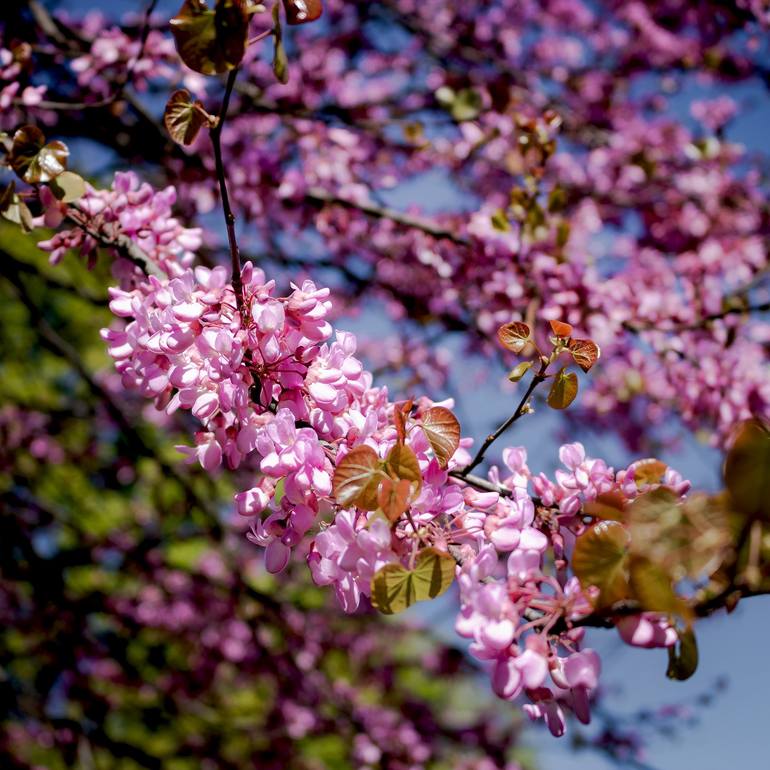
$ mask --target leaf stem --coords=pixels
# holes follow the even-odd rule
[[[225,90],[217,124],[211,131],[211,136],[215,157],[216,172],[230,249],[232,274],[232,281],[238,309],[242,317],[245,315],[245,308],[242,283],[240,258],[235,229],[235,218],[230,205],[221,147],[221,136],[232,93],[238,73],[238,68],[233,68],[228,75]]]
[[[469,465],[458,472],[457,477],[464,478],[483,461],[486,452],[489,448],[511,425],[525,414],[527,405],[531,396],[538,385],[546,379],[546,372],[550,359],[542,357],[540,368],[533,377],[525,393],[513,414],[491,434],[486,439]]]

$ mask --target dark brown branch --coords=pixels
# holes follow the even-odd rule
[[[221,142],[221,135],[234,85],[238,74],[238,69],[234,68],[228,75],[223,99],[217,124],[211,131],[211,137],[214,150],[217,176],[230,249],[233,287],[239,312],[243,315],[245,311],[241,273],[240,258],[235,229],[235,217],[231,208],[227,187],[225,171],[222,155]]]

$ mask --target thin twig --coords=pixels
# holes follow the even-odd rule
[[[231,96],[238,72],[238,68],[233,68],[228,76],[217,125],[211,131],[211,136],[215,157],[216,170],[230,250],[232,273],[232,281],[238,309],[243,317],[245,311],[239,250],[235,230],[235,218],[230,205],[221,147],[221,134],[224,125]]]
[[[548,365],[548,359],[543,359],[539,370],[533,377],[525,393],[515,411],[511,416],[490,435],[486,439],[469,465],[468,465],[459,472],[458,478],[466,478],[468,474],[482,462],[486,452],[491,445],[516,421],[523,416],[526,411],[529,400],[537,386],[546,379],[546,372]]]

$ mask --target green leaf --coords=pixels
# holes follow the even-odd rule
[[[520,353],[531,339],[531,329],[526,323],[516,321],[504,325],[499,328],[497,334],[499,342],[505,347],[515,353]]]
[[[166,563],[173,568],[188,571],[193,571],[203,555],[210,547],[210,542],[205,538],[201,537],[182,541],[178,541],[169,543],[166,549]]]
[[[412,449],[406,445],[397,443],[392,448],[388,454],[385,463],[385,469],[390,476],[396,479],[402,480],[406,480],[414,484],[414,495],[419,494],[422,484],[422,476],[417,458]]]
[[[577,375],[573,372],[567,373],[563,366],[556,375],[547,398],[547,402],[550,407],[560,410],[565,409],[573,402],[577,395],[578,389],[578,384]]]
[[[350,507],[354,505],[365,510],[376,510],[378,506],[377,496],[379,484],[383,476],[381,468],[381,462],[375,451],[367,445],[360,445],[351,450],[339,463],[335,470],[333,480],[333,494],[338,504],[343,507]]]
[[[204,0],[185,0],[178,13],[170,22],[178,53],[186,65],[192,69],[205,75],[217,74],[233,69],[239,65],[245,53],[247,43],[249,14],[245,0],[217,0],[215,10],[210,10]]]
[[[460,122],[472,120],[478,117],[483,106],[483,101],[480,93],[472,88],[464,88],[456,93],[450,105],[450,113],[455,121]]]
[[[453,581],[456,563],[449,554],[433,548],[425,548],[417,554],[414,570],[408,570],[400,564],[390,563],[378,570],[371,581],[371,604],[384,614],[393,614],[402,611],[416,602],[435,598],[445,592]]]
[[[689,619],[690,613],[689,608],[685,601],[677,595],[674,589],[672,578],[664,569],[645,558],[632,557],[630,564],[630,583],[634,596],[640,603],[644,610],[669,614]]]
[[[601,521],[591,526],[576,539],[572,560],[573,571],[584,587],[595,586],[599,588],[598,607],[607,607],[628,596],[629,590],[627,577],[629,536],[627,529],[620,523],[613,521]]]
[[[460,425],[456,417],[450,410],[443,407],[432,407],[423,416],[421,426],[439,463],[440,467],[445,468],[449,460],[454,454],[460,444],[461,430]]]
[[[519,382],[533,365],[533,361],[526,361],[520,363],[509,372],[508,379],[512,382]]]
[[[49,186],[52,192],[57,199],[64,203],[73,203],[80,199],[86,192],[86,184],[84,179],[79,175],[73,172],[64,171],[52,180]]]
[[[323,8],[321,0],[283,0],[288,25],[297,25],[307,23],[316,20],[321,16]]]
[[[211,119],[205,111],[201,102],[192,100],[190,93],[185,88],[172,93],[167,103],[164,113],[164,124],[173,141],[178,144],[187,145],[194,141],[202,127],[211,124]]]
[[[751,420],[742,425],[727,455],[724,470],[725,481],[732,504],[736,511],[748,517],[770,521],[770,431],[766,425],[758,420]]]
[[[669,661],[666,674],[669,678],[683,681],[691,677],[697,669],[699,656],[696,638],[692,630],[688,629],[679,632],[678,642],[673,646],[668,648]]]
[[[47,183],[66,170],[69,149],[62,142],[56,141],[45,144],[45,138],[42,132],[36,126],[26,125],[16,131],[13,138],[13,142],[9,158],[10,165],[19,177],[29,184]]]
[[[274,44],[273,71],[277,80],[283,84],[287,83],[289,79],[288,60],[282,40],[282,29],[280,21],[279,11],[277,3],[273,8],[273,12],[274,30],[273,28]]]
[[[608,492],[600,495],[594,500],[585,503],[582,510],[583,514],[604,520],[620,521],[624,521],[624,512],[626,505],[623,495],[617,492]]]
[[[600,349],[598,345],[591,340],[572,338],[569,343],[568,348],[576,364],[586,373],[591,369],[598,360],[600,356]]]

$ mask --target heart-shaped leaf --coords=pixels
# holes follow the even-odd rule
[[[168,101],[164,113],[164,124],[172,139],[176,144],[189,145],[194,141],[202,127],[211,125],[212,119],[206,112],[201,102],[193,100],[189,92],[185,89],[174,91]]]
[[[456,417],[450,410],[443,407],[432,407],[423,416],[421,426],[439,463],[440,467],[445,468],[449,460],[454,454],[460,444],[461,430],[460,425]]]
[[[239,65],[244,56],[247,43],[249,14],[245,0],[218,0],[214,11],[209,8],[204,0],[185,0],[178,13],[170,22],[178,53],[186,65],[192,69],[205,75],[211,75],[231,70]]]
[[[561,410],[566,408],[575,400],[578,390],[578,384],[577,375],[573,372],[567,372],[564,367],[556,374],[547,398],[548,405],[555,409]]]
[[[379,484],[383,477],[380,459],[372,448],[366,445],[361,445],[351,450],[338,464],[335,470],[333,480],[333,494],[338,504],[343,507],[357,506],[365,510],[376,510],[378,503],[377,495]]]
[[[531,329],[526,323],[516,321],[504,325],[499,328],[497,334],[499,340],[502,345],[513,352],[518,354],[522,351],[531,338]]]
[[[321,16],[323,8],[321,0],[283,0],[288,25],[297,25],[307,23],[316,20]]]
[[[626,505],[624,496],[618,492],[608,492],[600,495],[594,500],[586,502],[583,507],[582,513],[589,516],[603,520],[624,521],[624,512]]]
[[[551,320],[550,323],[551,328],[554,335],[561,338],[567,338],[571,336],[573,329],[573,327],[568,323],[556,320]]]
[[[381,482],[378,494],[378,500],[379,506],[388,520],[393,524],[407,510],[408,506],[411,489],[411,485],[409,481],[405,479],[399,480],[393,480],[389,478],[384,478]]]
[[[399,480],[406,480],[414,484],[414,495],[419,494],[422,484],[422,476],[417,458],[412,449],[408,445],[398,443],[392,447],[386,458],[385,465],[386,472],[393,478]]]
[[[45,138],[42,132],[36,126],[28,125],[17,130],[14,135],[9,160],[11,166],[18,176],[30,184],[47,183],[66,170],[69,150],[62,142],[56,141],[45,144]]]
[[[86,184],[84,179],[74,172],[64,171],[51,181],[49,186],[51,191],[58,200],[64,203],[73,203],[80,199],[86,192]]]
[[[676,594],[671,576],[660,566],[644,558],[632,557],[630,564],[630,585],[634,595],[644,609],[648,611],[676,615],[683,618],[690,617],[689,607],[683,599]]]
[[[579,339],[571,339],[569,343],[569,350],[576,364],[586,373],[591,369],[598,360],[600,356],[600,349],[598,345],[591,340]]]
[[[456,564],[454,559],[449,554],[433,548],[425,548],[417,554],[414,570],[408,570],[400,564],[388,564],[378,570],[371,581],[371,604],[384,614],[393,614],[402,611],[416,602],[435,598],[447,590],[453,581]]]
[[[628,596],[629,590],[627,574],[628,566],[628,549],[630,538],[627,530],[620,522],[610,521],[601,521],[591,526],[576,539],[572,560],[573,571],[584,587],[597,586],[600,592],[597,601],[597,607],[607,607]]]
[[[669,661],[667,671],[667,676],[672,679],[683,681],[691,677],[697,669],[699,656],[696,638],[692,629],[678,631],[679,639],[676,645],[668,648]]]
[[[758,420],[751,420],[742,425],[727,455],[724,470],[725,481],[732,504],[736,511],[750,518],[759,518],[770,522],[770,431],[767,426]]]

